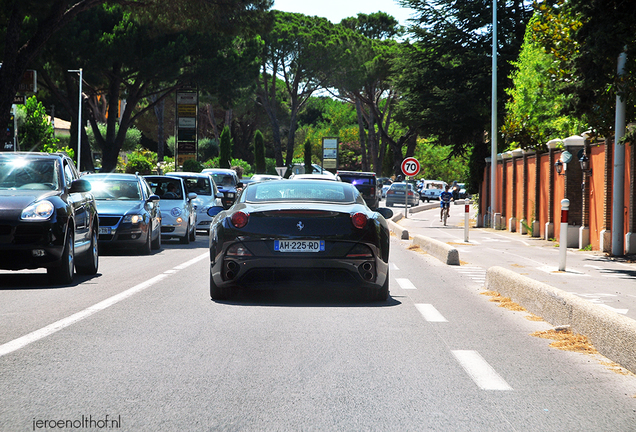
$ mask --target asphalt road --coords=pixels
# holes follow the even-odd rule
[[[550,341],[529,336],[533,331],[549,329],[548,323],[528,321],[525,314],[499,308],[481,294],[483,273],[465,268],[450,268],[423,254],[407,249],[409,243],[392,238],[390,298],[386,303],[363,303],[354,295],[317,289],[290,289],[239,294],[229,302],[211,302],[208,289],[207,237],[201,235],[193,245],[166,243],[161,251],[150,256],[130,256],[116,252],[101,257],[99,275],[67,288],[41,286],[46,280],[43,272],[0,273],[0,431],[61,430],[52,420],[69,421],[65,430],[76,430],[80,424],[126,431],[279,430],[404,430],[497,431],[633,430],[636,423],[636,377],[617,374],[601,363],[604,358],[549,348]]]

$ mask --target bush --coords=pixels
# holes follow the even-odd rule
[[[201,172],[203,168],[203,165],[198,161],[194,159],[188,159],[184,161],[182,169],[186,172]]]
[[[156,164],[156,153],[148,151],[136,151],[128,155],[128,160],[126,164],[124,162],[123,171],[127,173],[135,173],[137,172],[142,175],[150,175],[155,168]]]

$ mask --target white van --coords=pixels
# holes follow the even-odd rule
[[[444,191],[447,184],[446,182],[438,180],[425,180],[421,190],[420,191],[420,200],[428,202],[431,200],[440,200],[440,194]]]

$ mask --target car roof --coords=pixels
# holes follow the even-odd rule
[[[135,174],[125,173],[89,173],[82,176],[85,177],[104,178],[121,179],[137,179],[141,178],[139,176]]]
[[[187,172],[170,172],[165,174],[166,176],[187,177],[195,177],[208,178],[210,177],[206,174],[208,173]]]

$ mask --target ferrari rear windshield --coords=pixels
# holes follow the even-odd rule
[[[255,184],[250,185],[245,191],[245,201],[252,202],[264,202],[275,201],[279,202],[292,201],[332,202],[337,203],[351,203],[355,202],[354,189],[350,184],[341,182],[318,180],[309,181],[297,180],[292,181],[286,180],[280,181],[272,181]]]

